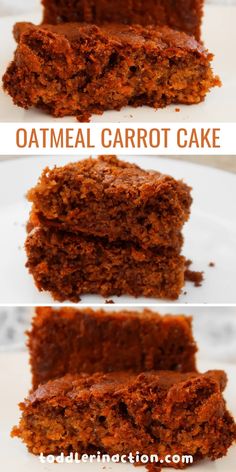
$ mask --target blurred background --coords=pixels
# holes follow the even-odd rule
[[[193,315],[193,324],[194,334],[199,347],[199,359],[205,361],[224,362],[236,364],[236,307],[211,307],[207,306],[201,307],[163,307],[152,308],[152,311],[157,311],[161,313],[182,314]],[[19,351],[25,350],[25,331],[29,328],[34,309],[27,307],[0,307],[0,352]],[[114,306],[115,307],[105,307],[104,309],[111,311],[117,310],[122,308]]]
[[[14,15],[23,13],[28,12],[32,12],[39,8],[40,4],[40,0],[25,0],[21,2],[17,2],[16,0],[0,0],[0,16],[6,15]],[[236,6],[236,0],[206,0],[206,3],[211,4],[227,5],[231,5],[235,4]]]

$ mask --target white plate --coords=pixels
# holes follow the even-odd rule
[[[133,108],[127,107],[118,112],[113,111],[104,113],[102,116],[93,116],[92,121],[97,122],[200,122],[204,120],[206,122],[234,122],[236,118],[236,89],[235,85],[236,79],[236,70],[234,60],[234,51],[233,47],[236,43],[236,30],[235,26],[236,16],[236,7],[207,5],[205,8],[205,15],[203,29],[203,37],[206,45],[215,55],[213,66],[216,74],[220,76],[223,83],[223,88],[214,88],[203,103],[191,106],[180,105],[180,112],[176,113],[175,109],[175,105],[156,111],[153,109],[146,107]],[[31,21],[39,24],[42,15],[39,13],[34,16],[27,15],[23,16],[3,18],[0,19],[0,26],[1,42],[4,46],[1,51],[0,77],[4,73],[8,64],[12,59],[15,46],[11,31],[14,23],[17,21]],[[5,95],[0,91],[0,121],[22,122],[47,121],[47,122],[56,120],[37,109],[26,111],[13,105],[11,98]],[[70,121],[75,118],[66,118],[61,121]]]
[[[184,228],[185,238],[185,245],[183,253],[194,262],[193,269],[205,272],[205,280],[201,287],[196,287],[187,282],[184,292],[179,298],[178,303],[236,303],[235,283],[236,279],[236,253],[235,249],[236,229],[235,203],[236,199],[236,175],[195,164],[155,157],[122,157],[123,160],[134,162],[146,169],[154,169],[184,180],[193,187],[193,195],[194,201],[191,218]],[[25,268],[26,257],[23,248],[26,235],[25,224],[28,218],[30,206],[24,197],[28,189],[35,185],[42,170],[47,166],[61,165],[73,161],[73,158],[22,158],[0,164],[0,215],[1,221],[0,244],[0,304],[49,304],[53,303],[51,296],[45,292],[40,293],[35,287],[32,278]],[[160,300],[144,298],[135,299],[129,296],[111,297],[117,303],[157,304]],[[101,296],[89,295],[81,298],[84,303],[105,303]],[[215,268],[208,267],[211,261],[215,262]]]
[[[24,399],[28,392],[30,385],[30,377],[26,352],[25,353],[0,354],[1,387],[0,394],[0,414],[1,420],[0,433],[1,439],[0,446],[1,468],[4,472],[11,472],[15,470],[18,472],[28,472],[29,470],[33,472],[44,471],[63,472],[78,471],[78,467],[81,472],[94,472],[97,470],[103,472],[104,468],[104,464],[80,464],[79,466],[75,464],[50,464],[42,465],[37,457],[28,453],[25,446],[17,439],[10,438],[10,432],[13,426],[18,423],[19,414],[18,403]],[[230,410],[236,417],[236,402],[235,398],[236,382],[236,367],[228,364],[217,365],[207,362],[200,362],[199,367],[202,372],[211,369],[222,369],[227,372],[229,380],[225,395]],[[236,460],[236,447],[232,446],[226,457],[215,462],[205,461],[188,469],[195,472],[234,472]],[[135,469],[130,464],[107,464],[104,469],[115,472],[131,472]],[[140,472],[146,472],[145,467],[139,467]],[[165,468],[166,472],[173,472],[173,469]]]

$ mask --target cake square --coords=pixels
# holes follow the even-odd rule
[[[50,380],[69,374],[121,371],[141,372],[153,370],[171,370],[182,372],[196,371],[196,362],[195,355],[197,348],[192,332],[192,321],[190,317],[168,315],[162,316],[147,309],[140,311],[123,310],[115,311],[94,310],[89,308],[63,308],[38,307],[32,320],[31,329],[28,333],[28,344],[30,355],[33,388]]]
[[[116,23],[135,24],[148,25],[152,24],[157,25],[167,25],[180,31],[183,31],[200,39],[200,35],[204,0],[127,0],[88,0],[43,0],[44,12],[44,23],[53,24],[68,22],[82,22],[98,24],[108,23],[112,22]]]
[[[188,220],[192,201],[190,188],[183,182],[157,172],[144,170],[133,164],[126,163],[113,156],[99,156],[52,169],[45,169],[35,187],[30,190],[27,196],[32,205],[32,209],[27,227],[28,235],[25,246],[27,257],[27,266],[39,290],[50,291],[55,300],[78,302],[82,294],[99,294],[105,297],[126,295],[173,299],[177,299],[185,282],[186,259],[181,255],[183,240],[181,231],[184,223]]]
[[[92,113],[100,114],[107,110],[119,110],[125,106],[138,106],[145,105],[159,109],[172,103],[195,104],[202,102],[210,88],[221,84],[219,78],[214,76],[211,66],[213,55],[206,50],[202,43],[198,43],[194,38],[165,26],[150,26],[111,24],[100,26],[76,23],[68,23],[56,25],[43,25],[37,26],[27,23],[16,24],[15,33],[18,44],[13,61],[8,68],[3,78],[4,89],[12,98],[15,104],[26,109],[34,106],[42,109],[56,117],[77,116],[79,121],[88,121]]]
[[[90,158],[66,165],[62,167],[46,168],[43,172],[36,186],[28,191],[27,198],[32,204],[33,211],[31,218],[34,226],[40,225],[53,229],[65,230],[99,238],[107,238],[109,242],[119,241],[128,241],[145,248],[158,246],[163,247],[176,247],[180,250],[182,243],[180,232],[184,224],[189,218],[192,201],[191,189],[186,183],[155,171],[147,171],[132,163],[125,162],[113,156],[100,156],[96,158]]]

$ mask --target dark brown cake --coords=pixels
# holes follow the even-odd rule
[[[50,170],[46,168],[35,187],[28,192],[28,198],[33,204],[27,228],[29,234],[26,242],[27,266],[39,290],[49,290],[56,300],[78,302],[82,294],[99,294],[105,297],[127,295],[174,299],[178,298],[184,283],[186,264],[185,258],[181,254],[183,239],[181,232],[182,226],[189,216],[192,201],[189,188],[185,183],[153,171],[145,171],[135,165],[118,160],[115,156],[101,156],[96,159],[92,158]]]
[[[222,394],[226,381],[225,373],[218,371],[210,371],[204,374],[191,373],[183,374],[165,371],[138,374],[121,373],[68,376],[47,383],[40,387],[21,404],[22,416],[19,426],[13,429],[12,435],[19,437],[25,442],[30,452],[37,454],[55,454],[75,452],[93,454],[99,451],[110,455],[136,453],[151,455],[157,454],[163,459],[167,454],[192,455],[195,462],[207,458],[214,460],[227,454],[228,449],[236,438],[236,428],[233,418],[227,410]],[[182,468],[184,464],[180,463],[174,467]]]
[[[111,243],[101,238],[87,238],[83,235],[39,227],[32,230],[26,241],[27,265],[29,271],[33,276],[38,289],[51,292],[53,298],[59,301],[66,301],[79,302],[81,294],[99,294],[103,297],[127,295],[171,299],[177,299],[184,284],[185,258],[172,248],[164,248],[144,249],[127,242],[115,242]]]
[[[200,31],[203,12],[203,6],[204,0],[108,0],[42,0],[44,7],[44,23],[53,24],[63,22],[83,22],[99,24],[107,22],[149,25],[149,24],[164,25],[168,25],[173,28],[182,31],[200,38]]]
[[[29,201],[33,203],[33,215],[34,225],[68,230],[98,237],[107,237],[110,242],[119,240],[126,241],[131,241],[143,247],[162,246],[179,246],[180,238],[179,232],[189,217],[192,200],[190,193],[191,189],[184,182],[176,180],[172,177],[153,171],[146,171],[135,165],[118,160],[115,156],[105,157],[101,156],[97,159],[87,159],[61,167],[44,170],[36,186],[29,191],[27,196]]]
[[[130,370],[134,372],[142,372],[152,370],[173,370],[181,372],[196,371],[195,356],[197,347],[192,335],[191,318],[184,316],[160,315],[146,309],[142,312],[121,310],[113,312],[101,310],[64,308],[59,309],[46,307],[37,308],[32,323],[31,330],[28,334],[28,343],[33,380],[33,388],[52,379],[68,374],[119,371]]]
[[[36,106],[57,117],[76,115],[80,121],[87,120],[92,113],[101,113],[106,110],[118,110],[127,105],[136,106],[145,105],[157,108],[163,107],[171,103],[195,104],[201,102],[212,87],[220,84],[219,78],[214,77],[210,64],[213,56],[199,43],[192,37],[165,27],[147,26],[149,27],[110,24],[102,26],[88,25],[77,23],[35,26],[28,23],[15,26],[15,36],[19,42],[14,58],[3,78],[4,89],[11,95],[15,104],[26,109]]]

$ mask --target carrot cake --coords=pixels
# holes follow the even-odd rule
[[[113,156],[107,157],[101,156],[96,159],[91,158],[59,168],[45,169],[36,186],[28,192],[28,199],[33,203],[27,228],[28,234],[25,246],[27,254],[27,266],[39,290],[49,291],[56,300],[78,302],[83,294],[99,294],[105,297],[126,295],[173,299],[177,299],[184,284],[186,265],[186,261],[181,252],[183,243],[182,228],[189,216],[192,200],[189,187],[184,183],[156,172],[144,171],[135,165],[126,163]]]
[[[204,0],[112,0],[42,0],[44,7],[44,22],[50,24],[69,22],[82,22],[98,24],[108,23],[112,22],[116,23],[135,24],[147,25],[151,24],[162,25],[167,25],[173,28],[187,33],[193,35],[199,39],[200,35]]]
[[[29,23],[21,23],[15,26],[15,33],[18,43],[13,62],[9,66],[3,78],[4,90],[9,93],[16,105],[28,109],[34,105],[57,117],[74,115],[81,121],[87,121],[93,113],[100,114],[107,110],[118,110],[127,105],[134,106],[147,105],[157,109],[172,103],[196,104],[202,101],[211,88],[220,84],[219,78],[214,76],[211,66],[213,55],[207,51],[203,45],[184,33],[173,30],[168,27],[150,26],[146,27],[112,24],[102,26],[74,23],[35,26]]]
[[[95,238],[69,232],[38,227],[30,232],[26,240],[27,266],[35,281],[36,285],[40,291],[49,291],[55,300],[78,302],[82,294],[99,294],[105,297],[127,295],[171,299],[177,299],[184,285],[185,263],[185,258],[179,254],[179,250],[172,248],[161,248],[145,249],[128,242],[115,242],[111,243],[101,238]]]
[[[233,418],[227,409],[222,393],[226,383],[226,375],[220,371],[210,371],[204,374],[192,373],[179,373],[168,371],[153,372],[137,374],[122,373],[68,375],[39,386],[20,406],[22,415],[19,425],[13,429],[12,436],[19,437],[27,446],[29,451],[35,454],[67,454],[74,452],[80,454],[93,454],[98,451],[111,455],[117,454],[124,455],[135,454],[138,450],[141,454],[156,455],[163,459],[168,455],[192,455],[194,463],[205,458],[213,460],[223,457],[236,438],[236,427]],[[181,468],[185,465],[181,463],[171,465]]]
[[[196,364],[195,355],[197,348],[192,332],[191,317],[168,315],[163,316],[146,309],[141,312],[121,310],[112,312],[87,308],[76,309],[72,308],[58,308],[42,307],[37,309],[33,318],[31,330],[28,334],[28,343],[33,381],[33,389],[40,384],[67,374],[119,371],[126,371],[141,372],[153,370],[172,370],[182,372],[196,371]]]
[[[46,168],[43,172],[36,186],[27,193],[28,200],[33,204],[33,211],[32,218],[36,226],[40,224],[45,227],[67,230],[93,236],[106,238],[111,242],[119,240],[126,241],[131,241],[143,247],[164,246],[179,246],[179,234],[184,224],[188,220],[192,201],[191,194],[191,188],[184,182],[158,172],[144,170],[136,165],[119,160],[114,156],[101,156],[96,159],[90,158],[66,165],[62,167]]]

